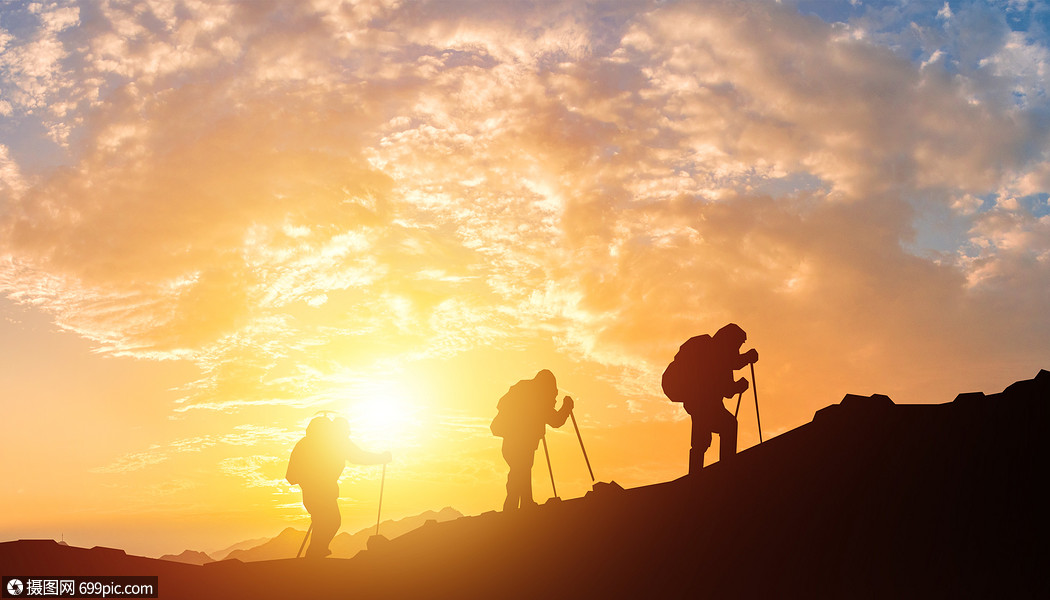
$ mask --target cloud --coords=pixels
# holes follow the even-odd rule
[[[151,447],[149,450],[127,454],[109,465],[92,469],[92,473],[111,474],[122,474],[139,470],[156,465],[167,460],[167,456],[156,452],[157,447]]]
[[[121,474],[145,469],[187,453],[201,453],[217,446],[254,447],[264,444],[290,447],[298,439],[296,433],[284,429],[254,425],[236,425],[230,432],[222,434],[211,434],[175,440],[166,444],[154,444],[144,451],[128,453],[107,466],[94,468],[90,472],[108,474],[117,473]],[[220,464],[224,471],[233,474],[241,474],[246,470],[263,462],[274,463],[279,460],[273,457],[252,456],[229,460]]]
[[[221,461],[219,465],[223,473],[243,479],[247,486],[283,491],[288,489],[288,485],[284,478],[285,459],[277,457],[254,455],[244,457],[228,458]]]
[[[653,378],[684,338],[735,319],[764,334],[784,362],[811,362],[808,373],[841,363],[843,346],[853,345],[863,372],[914,361],[916,372],[968,334],[1010,354],[995,338],[1004,299],[1015,298],[1038,332],[1049,326],[1022,281],[1046,279],[1044,216],[987,212],[971,200],[957,213],[969,232],[953,252],[933,259],[907,250],[923,208],[1022,189],[1028,195],[1046,192],[1046,132],[1040,98],[1046,47],[1012,32],[996,15],[972,9],[945,11],[936,30],[925,24],[893,38],[920,50],[917,61],[877,34],[872,14],[850,24],[830,24],[774,3],[634,3],[621,6],[470,2],[403,4],[188,4],[180,12],[163,3],[48,9],[32,33],[4,37],[5,106],[20,119],[37,118],[69,147],[65,168],[26,169],[9,143],[0,156],[0,178],[12,193],[2,202],[2,284],[6,295],[50,311],[61,325],[90,339],[104,352],[155,358],[187,357],[202,367],[202,377],[185,388],[179,409],[323,404],[347,370],[364,377],[398,363],[465,352],[479,346],[524,344],[539,332],[598,369],[615,369],[618,388],[633,398],[660,398]],[[931,338],[902,355],[917,333]]]
[[[10,149],[0,143],[0,190],[3,190],[5,197],[16,196],[24,190],[26,183],[21,174],[21,170],[17,162],[10,157]]]

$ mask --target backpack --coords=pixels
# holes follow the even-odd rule
[[[286,475],[286,480],[293,485],[301,484],[303,480],[305,467],[304,463],[306,460],[303,455],[307,453],[304,447],[305,438],[298,442],[293,449],[288,464]]]
[[[503,411],[498,411],[497,414],[492,421],[490,425],[490,430],[495,437],[503,437],[506,435],[508,426],[507,422],[508,420]]]
[[[509,432],[517,415],[513,413],[520,412],[521,396],[521,382],[520,381],[508,390],[508,392],[501,397],[497,405],[497,413],[490,425],[490,430],[495,437],[505,437]]]
[[[496,437],[519,436],[525,431],[529,431],[530,423],[536,421],[534,416],[537,411],[533,380],[522,380],[512,386],[500,399],[497,405],[497,413],[490,425],[490,430]],[[544,425],[540,422],[540,433],[538,437],[542,435],[542,429]]]
[[[662,377],[662,388],[666,396],[673,402],[685,402],[696,395],[697,389],[701,382],[701,367],[708,358],[713,350],[712,336],[705,334],[691,338],[681,345],[673,360],[664,371]]]

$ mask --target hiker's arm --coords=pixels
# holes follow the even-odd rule
[[[557,411],[552,411],[548,424],[556,428],[561,427],[568,418],[574,406],[574,402],[572,398],[565,395],[561,409]]]
[[[390,462],[391,458],[390,452],[376,453],[366,451],[360,448],[351,441],[348,440],[346,458],[352,463],[365,465],[380,464],[384,464]]]
[[[732,395],[741,394],[749,388],[749,384],[748,380],[744,378],[740,378],[734,382],[735,388]],[[730,395],[726,397],[731,397]]]
[[[734,366],[734,370],[738,370],[748,365],[758,361],[758,354],[756,349],[752,349],[747,352],[738,356],[737,362]]]

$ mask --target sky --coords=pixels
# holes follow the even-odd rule
[[[575,412],[596,479],[631,487],[672,480],[687,472],[689,417],[662,394],[659,377],[685,339],[737,322],[759,354],[754,381],[765,440],[802,425],[847,393],[885,393],[899,403],[942,403],[966,391],[997,392],[1050,366],[1050,4],[1040,1],[942,2],[855,1],[411,2],[393,0],[4,2],[0,3],[0,399],[5,426],[0,438],[0,539],[59,538],[78,546],[108,545],[151,556],[190,548],[208,551],[309,523],[298,489],[282,479],[290,450],[318,410],[345,415],[360,446],[394,453],[384,484],[383,517],[399,518],[446,506],[474,515],[501,507],[507,467],[488,428],[498,400],[512,384],[547,367],[576,402]],[[340,503],[347,532],[375,525],[381,474],[377,466],[346,470]],[[592,486],[572,424],[547,434],[560,497],[580,497]],[[740,408],[740,449],[759,443],[753,394]],[[533,473],[537,500],[551,496],[541,450]]]

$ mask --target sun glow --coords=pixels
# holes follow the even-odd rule
[[[378,380],[359,387],[354,398],[347,403],[346,415],[351,425],[351,437],[365,449],[377,451],[404,447],[412,444],[417,437],[420,408],[409,385],[398,380]]]

